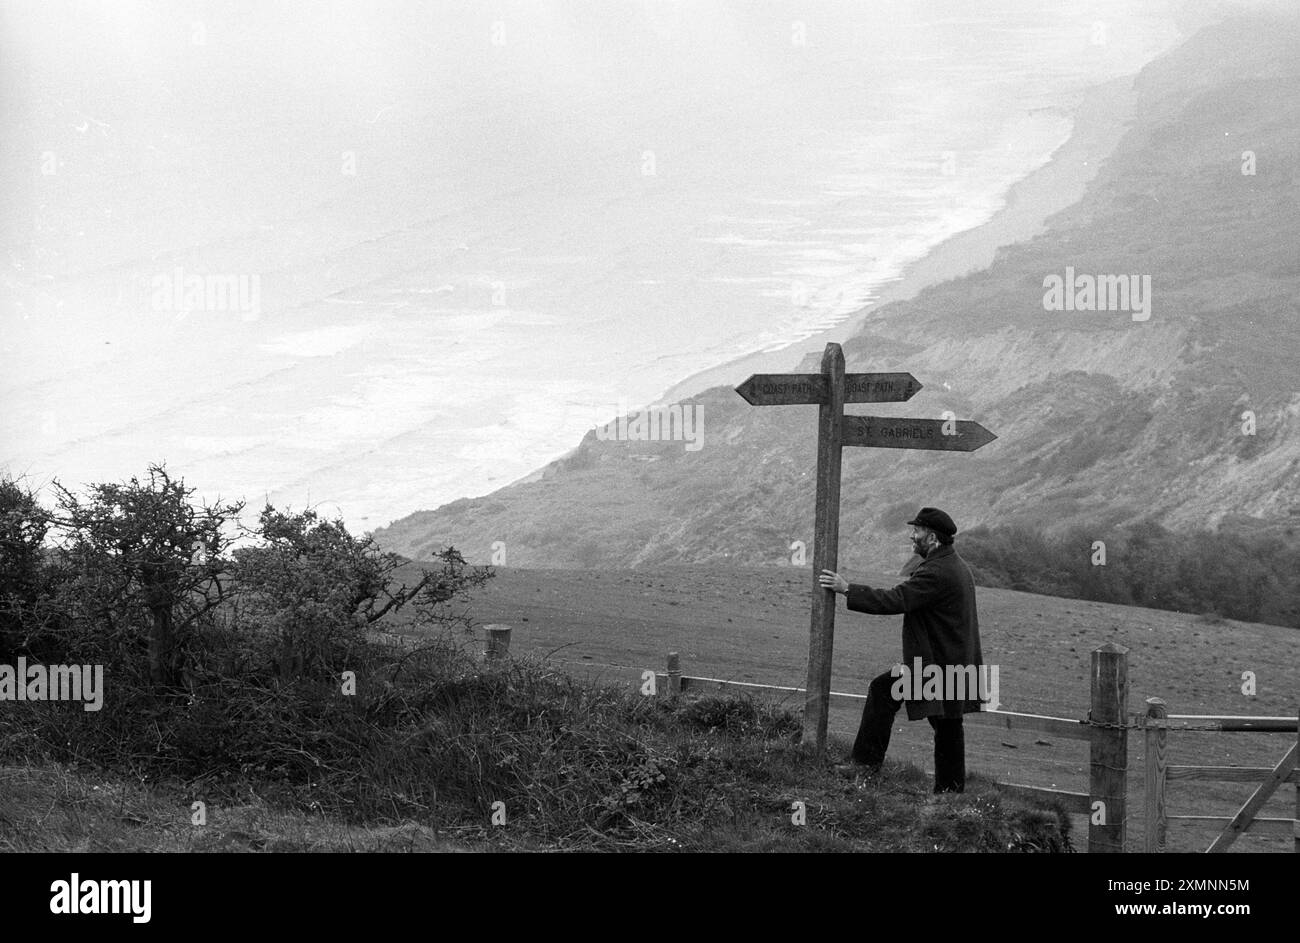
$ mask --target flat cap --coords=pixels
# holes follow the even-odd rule
[[[906,524],[922,526],[951,537],[958,531],[951,517],[942,510],[931,507],[923,507],[912,520]]]

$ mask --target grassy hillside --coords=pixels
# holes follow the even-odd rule
[[[794,687],[805,684],[811,574],[806,568],[680,566],[643,568],[635,571],[500,569],[472,602],[476,619],[513,626],[512,651],[548,656],[570,671],[635,688],[643,669],[664,670],[665,653],[678,650],[685,674]],[[1146,696],[1164,697],[1170,713],[1295,716],[1300,692],[1300,630],[982,587],[977,591],[985,661],[999,666],[1002,709],[1077,718],[1088,713],[1090,652],[1109,640],[1130,649],[1130,710],[1139,710]],[[1087,744],[972,724],[967,725],[967,770],[991,779],[1082,791],[1087,789]],[[837,612],[832,690],[863,693],[870,678],[899,660],[901,617],[852,614],[841,603]],[[1180,733],[1169,736],[1170,763],[1273,766],[1295,735]],[[1170,814],[1229,815],[1249,797],[1251,785],[1179,781],[1170,784]],[[890,756],[932,769],[929,726],[898,721]],[[1143,743],[1135,736],[1130,743],[1130,843],[1140,847]],[[833,706],[830,721],[835,750],[846,754],[859,719],[856,710]],[[1203,850],[1213,836],[1205,827],[1175,825],[1169,836],[1172,850]],[[1246,836],[1235,851],[1290,850],[1291,840]],[[898,580],[892,572],[850,570],[851,579],[888,587]],[[1294,797],[1289,792],[1270,799],[1266,815],[1293,816]],[[1242,671],[1257,672],[1257,694],[1247,697],[1241,690]],[[796,696],[781,703],[796,711],[803,706]]]
[[[988,781],[974,778],[965,794],[934,796],[928,775],[905,764],[890,763],[883,776],[867,781],[843,775],[797,746],[798,724],[792,713],[731,696],[648,698],[622,687],[574,679],[534,660],[518,659],[508,665],[468,667],[419,679],[423,706],[418,719],[393,730],[378,722],[349,758],[330,749],[348,724],[321,719],[299,752],[317,759],[307,783],[279,769],[222,766],[221,775],[186,778],[140,775],[141,758],[119,757],[100,769],[83,756],[40,756],[32,734],[0,723],[0,851],[465,851],[469,850],[1007,852],[1069,851],[1070,822],[1064,815],[1004,794]],[[381,713],[393,691],[363,683],[357,697],[367,717]],[[195,802],[203,802],[204,821],[194,821]]]
[[[974,454],[852,449],[845,451],[840,552],[848,565],[892,565],[903,522],[920,504],[941,505],[964,527],[1011,522],[1051,529],[1085,524],[1104,540],[1110,527],[1150,519],[1172,529],[1212,528],[1228,515],[1300,523],[1300,408],[1293,363],[1300,346],[1300,195],[1295,168],[1300,166],[1300,32],[1295,21],[1246,16],[1210,27],[1139,73],[1135,121],[1078,204],[1053,218],[1044,235],[1000,252],[990,268],[877,310],[844,346],[848,370],[912,371],[926,386],[909,404],[849,407],[849,412],[939,417],[945,410],[982,422],[1000,438]],[[599,441],[593,433],[535,480],[411,515],[376,533],[384,544],[416,558],[452,543],[474,561],[488,562],[496,544],[511,566],[622,566],[683,563],[777,564],[790,559],[792,540],[811,544],[814,408],[749,406],[729,388],[715,388],[687,401],[703,409],[704,448],[688,453],[681,442]],[[1070,267],[1078,273],[1150,276],[1153,297],[1149,321],[1134,321],[1126,311],[1045,311],[1043,280]],[[1253,410],[1258,432],[1242,435],[1241,413]],[[1245,151],[1254,155],[1254,175],[1242,175]]]
[[[483,640],[464,635],[459,656],[443,648],[428,668],[361,676],[356,696],[343,706],[325,683],[309,728],[280,729],[272,722],[289,698],[312,697],[302,683],[263,691],[258,719],[221,720],[224,692],[207,688],[181,714],[197,745],[229,751],[231,733],[248,740],[272,735],[273,769],[188,752],[168,715],[152,708],[162,729],[140,727],[141,704],[122,718],[160,749],[120,751],[117,740],[88,736],[97,717],[50,704],[8,705],[0,737],[0,851],[117,851],[818,850],[871,851],[1082,850],[1085,822],[1023,802],[997,789],[994,782],[1017,782],[1073,790],[1086,789],[1087,744],[969,723],[967,738],[968,791],[959,797],[931,795],[929,726],[898,721],[885,776],[869,783],[851,780],[810,759],[793,740],[800,699],[685,698],[676,703],[639,694],[641,671],[662,668],[666,651],[679,650],[687,674],[799,687],[806,663],[809,573],[804,568],[668,567],[631,571],[502,569],[469,600],[477,620],[512,625],[512,664],[490,669],[468,655]],[[1300,631],[1002,590],[979,590],[985,660],[999,666],[1002,708],[1080,718],[1087,711],[1089,652],[1108,640],[1130,648],[1130,710],[1150,695],[1165,697],[1171,713],[1295,714],[1300,680]],[[833,690],[856,692],[898,658],[899,617],[869,617],[838,610]],[[1272,766],[1294,735],[1173,734],[1169,762]],[[1178,781],[1169,786],[1172,814],[1227,815],[1245,800],[1252,786]],[[1130,847],[1141,843],[1142,742],[1130,745]],[[856,727],[857,711],[836,707],[831,714],[831,759],[845,755]],[[1212,837],[1208,828],[1174,825],[1170,850],[1201,850]],[[1290,839],[1246,836],[1233,851],[1290,851]],[[1290,793],[1272,798],[1262,814],[1283,817],[1293,813]],[[854,572],[854,579],[888,586],[891,573]],[[1258,675],[1256,695],[1241,694],[1241,672]],[[207,823],[192,824],[193,802],[206,802]],[[423,631],[396,618],[388,628],[418,635]],[[491,824],[496,801],[504,802],[506,824]],[[806,825],[792,823],[796,801],[804,804]],[[33,724],[34,711],[60,714]]]

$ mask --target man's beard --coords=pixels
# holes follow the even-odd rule
[[[927,545],[925,542],[914,540],[912,543],[915,553],[923,558],[927,557],[928,551]]]

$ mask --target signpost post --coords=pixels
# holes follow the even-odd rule
[[[817,754],[825,750],[831,674],[835,604],[834,591],[822,588],[817,580],[822,569],[837,570],[841,458],[843,446],[959,451],[974,451],[997,437],[976,422],[844,415],[844,403],[906,402],[923,387],[910,373],[846,374],[841,346],[831,342],[825,349],[819,374],[754,374],[735,389],[751,406],[818,404],[817,482],[813,555],[813,582],[808,670],[803,728],[803,742],[814,744]]]

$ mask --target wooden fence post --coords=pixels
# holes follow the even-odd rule
[[[1127,748],[1127,698],[1128,690],[1127,659],[1128,649],[1109,642],[1092,652],[1091,671],[1091,691],[1090,792],[1092,809],[1089,819],[1088,848],[1089,853],[1123,853],[1125,849],[1126,826]]]
[[[681,676],[679,652],[669,652],[667,655],[667,674],[668,692],[669,696],[674,697],[679,696],[681,689]]]
[[[485,654],[487,660],[492,661],[502,659],[508,655],[511,633],[511,627],[503,624],[491,624],[485,626],[486,636],[486,647]]]
[[[1147,726],[1145,733],[1145,787],[1144,836],[1145,852],[1162,853],[1166,850],[1167,818],[1165,799],[1166,777],[1166,752],[1167,730],[1160,726]],[[1162,698],[1150,697],[1146,699],[1148,720],[1163,721],[1167,716],[1167,704]]]

